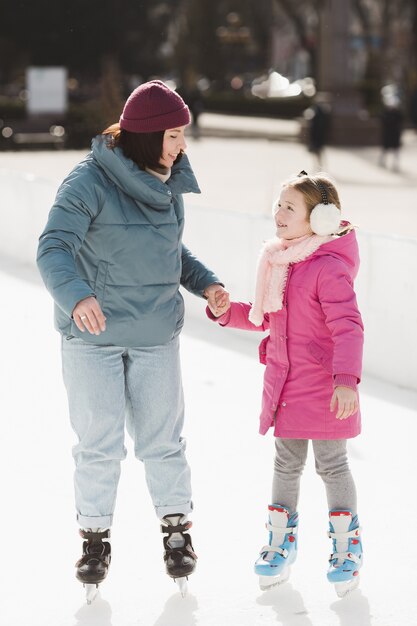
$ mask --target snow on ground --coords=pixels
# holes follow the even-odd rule
[[[85,605],[83,589],[75,579],[73,565],[80,553],[81,541],[78,537],[73,508],[71,445],[75,442],[67,417],[66,400],[60,372],[59,337],[52,329],[52,302],[32,270],[20,270],[3,262],[0,271],[2,343],[1,376],[2,398],[2,423],[0,450],[3,508],[0,625],[10,626],[416,626],[417,618],[414,568],[417,558],[414,536],[417,513],[415,479],[417,420],[417,395],[367,378],[362,385],[363,435],[350,442],[351,464],[357,483],[365,554],[360,589],[340,601],[325,577],[331,541],[326,538],[327,516],[323,485],[315,472],[311,456],[303,478],[300,506],[299,558],[292,570],[290,582],[273,591],[260,592],[252,569],[257,553],[266,540],[265,521],[272,473],[273,437],[256,434],[263,368],[256,361],[256,347],[207,322],[189,321],[182,337],[182,354],[187,413],[185,433],[188,443],[188,458],[192,468],[195,505],[193,539],[199,556],[198,569],[189,581],[189,594],[184,600],[164,571],[162,559],[162,538],[145,485],[141,464],[134,459],[131,446],[123,466],[112,539],[113,560],[109,577],[101,587],[101,596],[92,606]]]

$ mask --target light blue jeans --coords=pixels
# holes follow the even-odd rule
[[[78,338],[62,339],[63,378],[67,390],[71,423],[79,441],[72,450],[75,463],[75,498],[78,523],[83,527],[111,527],[120,472],[120,462],[127,456],[124,442],[126,416],[128,431],[134,442],[135,456],[144,463],[147,484],[158,518],[175,513],[187,514],[192,510],[190,472],[185,455],[186,441],[181,436],[184,418],[184,406],[179,351],[179,336],[164,345],[141,348],[129,348],[89,344]]]

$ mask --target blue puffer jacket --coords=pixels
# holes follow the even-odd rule
[[[184,213],[182,193],[200,191],[186,155],[173,167],[171,176],[165,184],[153,175],[141,170],[117,148],[110,150],[103,136],[93,139],[92,150],[82,162],[77,165],[60,186],[45,229],[40,238],[37,260],[40,273],[55,302],[55,327],[65,336],[75,336],[91,343],[131,347],[159,345],[166,343],[179,333],[183,325],[184,309],[183,299],[179,291],[180,284],[199,297],[207,286],[220,280],[182,244]],[[106,331],[97,336],[80,332],[71,318],[73,309],[79,301],[93,294],[97,298],[107,319]]]

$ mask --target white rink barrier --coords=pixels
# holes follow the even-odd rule
[[[405,388],[417,390],[417,239],[367,233],[357,230],[361,256],[361,268],[356,283],[356,291],[365,326],[365,343],[364,370],[370,375]],[[186,228],[184,238],[186,245],[224,281],[234,300],[250,301],[253,296],[256,263],[262,241],[272,236],[274,231],[272,218],[245,214],[234,211],[221,211],[193,207],[186,196]],[[1,199],[0,208],[0,254],[22,263],[31,264],[35,262],[38,237],[44,226],[59,183],[12,171],[0,170]],[[187,315],[204,320],[204,302],[185,293]],[[260,341],[260,333],[240,332],[250,341]]]
[[[38,239],[46,223],[48,213],[56,194],[58,184],[46,179],[42,179],[31,174],[1,169],[0,174],[0,187],[1,191],[0,210],[0,253],[4,256],[10,257],[26,264],[35,263]]]

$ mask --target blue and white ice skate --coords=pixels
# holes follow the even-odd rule
[[[327,535],[333,540],[333,552],[329,558],[330,566],[327,575],[328,580],[335,585],[336,592],[339,597],[343,597],[357,587],[359,583],[359,571],[362,565],[362,546],[360,538],[361,532],[357,515],[353,515],[350,510],[333,510],[329,512],[329,522],[330,530]]]
[[[295,561],[297,554],[297,541],[298,513],[290,514],[288,509],[278,504],[273,504],[268,506],[269,521],[266,525],[267,530],[269,530],[269,543],[261,549],[260,556],[255,564],[255,572],[259,577],[259,582],[261,590],[267,590],[288,580],[290,573],[290,567]]]

